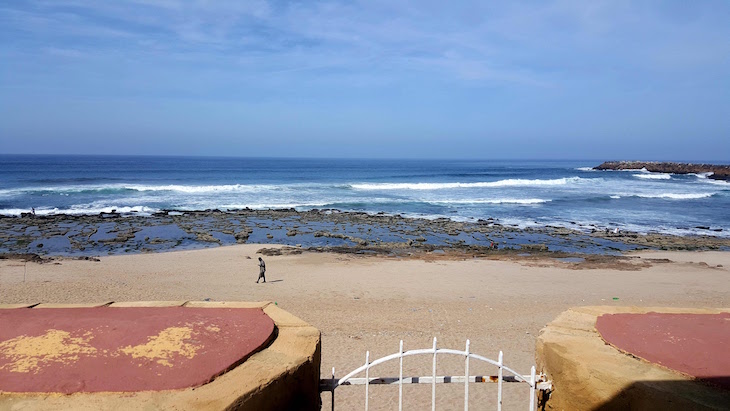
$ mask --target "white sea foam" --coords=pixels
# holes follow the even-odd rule
[[[535,221],[534,219],[520,218],[504,218],[497,221],[501,224],[515,226],[521,229],[538,227],[553,226],[568,228],[590,233],[594,230],[607,227],[611,229],[617,228],[621,231],[628,231],[637,233],[643,235],[650,233],[657,233],[680,236],[695,235],[704,235],[716,237],[730,237],[730,230],[719,231],[707,230],[702,230],[694,228],[682,228],[661,226],[648,226],[637,224],[628,223],[614,224],[609,223],[609,226],[600,226],[600,223],[579,220],[573,221],[547,220]]]
[[[541,179],[508,179],[489,182],[459,183],[461,182],[447,183],[363,183],[351,184],[352,188],[358,190],[433,190],[463,188],[482,188],[505,187],[534,186],[549,186],[564,185],[581,181],[581,177],[568,177],[570,178],[550,179],[543,180]]]
[[[247,185],[235,184],[233,185],[206,185],[198,186],[176,185],[126,185],[122,188],[144,192],[149,191],[170,191],[194,194],[204,194],[222,192],[251,192],[272,190],[281,186],[253,185]]]
[[[500,199],[484,199],[462,200],[438,200],[428,201],[429,203],[444,204],[512,204],[525,205],[540,204],[552,201],[548,199],[538,199],[536,198],[526,199],[502,198]]]
[[[655,173],[645,174],[641,173],[643,174],[634,174],[633,176],[637,178],[643,179],[647,179],[666,180],[671,179],[671,175],[670,174],[662,173]]]
[[[278,209],[300,208],[323,207],[328,205],[330,203],[322,202],[313,202],[309,203],[260,203],[238,204],[227,204],[219,206],[216,206],[216,208],[233,210],[238,209],[243,209],[248,208],[257,210]]]
[[[536,222],[532,219],[522,218],[499,218],[497,222],[500,224],[507,226],[513,226],[522,229],[538,227],[544,227],[546,224]]]
[[[466,216],[460,216],[436,214],[410,213],[386,213],[386,215],[393,216],[395,215],[404,217],[405,218],[410,218],[432,220],[442,219],[445,218],[457,222],[476,222],[478,218]],[[367,212],[367,214],[372,215],[377,215],[381,213],[377,212]]]
[[[19,216],[23,213],[28,213],[32,210],[26,209],[0,209],[0,215],[13,216]],[[44,215],[49,214],[53,212],[58,209],[36,209],[36,215]]]
[[[641,234],[658,233],[678,236],[699,235],[718,237],[730,237],[730,231],[726,230],[721,231],[705,230],[694,228],[681,228],[662,225],[649,227],[636,224],[626,223],[628,224],[622,224],[622,229],[624,230],[636,232]]]
[[[673,199],[678,200],[686,200],[706,198],[712,197],[716,193],[659,193],[655,194],[633,194],[634,197],[649,198]]]
[[[693,175],[698,178],[702,179],[706,179],[710,176],[714,174],[713,172],[707,172],[703,173],[690,173],[690,175]]]
[[[591,167],[578,167],[574,170],[588,172],[594,172],[599,170],[596,170]]]
[[[221,185],[156,185],[134,184],[105,184],[103,185],[84,185],[62,186],[32,187],[26,187],[11,189],[0,190],[0,195],[19,195],[31,193],[43,193],[65,195],[77,193],[98,192],[121,190],[126,190],[142,192],[178,192],[190,194],[236,193],[256,192],[276,190],[288,187],[293,188],[298,188],[298,185],[245,185],[241,184]]]
[[[111,190],[120,190],[127,189],[126,185],[118,184],[106,184],[102,185],[78,185],[56,186],[26,187],[21,187],[12,189],[0,190],[0,194],[13,195],[36,193],[56,194],[65,195],[76,193],[89,192],[95,192]]]
[[[597,170],[595,171],[608,172],[631,172],[644,171],[648,172],[649,171],[644,168],[640,169],[634,169],[611,169]]]
[[[619,199],[622,197],[619,195],[611,195],[610,198],[615,199]]]
[[[706,178],[707,179],[702,179],[701,182],[704,183],[715,185],[723,187],[730,188],[730,181],[718,180],[717,180]]]
[[[149,215],[160,210],[153,208],[144,206],[122,207],[108,206],[100,207],[96,207],[92,205],[86,206],[79,205],[64,209],[54,208],[35,208],[36,215],[56,215],[60,214],[75,215],[90,215],[102,213],[111,213],[128,214]],[[27,209],[0,209],[0,215],[17,216],[31,211]]]

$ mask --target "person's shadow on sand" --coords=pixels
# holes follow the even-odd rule
[[[281,279],[276,279],[278,280],[273,280],[267,282],[269,283],[273,283],[280,282],[284,281]]]

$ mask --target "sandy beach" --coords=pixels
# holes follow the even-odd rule
[[[519,260],[460,257],[430,254],[406,258],[306,252],[294,255],[266,256],[267,284],[256,284],[258,251],[265,246],[249,244],[199,250],[101,257],[98,261],[59,259],[41,264],[16,260],[0,260],[0,303],[56,302],[60,303],[147,300],[217,300],[272,301],[318,328],[322,333],[322,377],[327,377],[335,366],[338,378],[363,363],[367,349],[374,359],[397,351],[399,339],[405,340],[405,349],[428,348],[436,336],[440,347],[463,349],[465,340],[470,338],[473,351],[494,359],[503,350],[506,365],[526,374],[534,363],[535,340],[541,328],[567,308],[584,305],[614,305],[698,307],[730,307],[730,252],[644,252],[628,254],[631,258],[618,264],[604,264],[594,268],[548,259]],[[463,386],[439,386],[439,410],[463,407]],[[362,388],[344,387],[337,390],[337,407],[344,410],[363,402]],[[389,406],[397,399],[397,389],[375,386],[376,394],[369,404],[376,409]],[[405,391],[414,410],[430,402],[430,388],[418,386]],[[526,391],[511,388],[506,391],[505,409],[526,403]],[[471,390],[471,402],[493,401],[492,387],[476,387]],[[462,360],[440,362],[439,373],[457,375],[463,371]],[[408,374],[428,375],[429,360],[407,363]],[[394,369],[385,367],[377,374],[392,375]],[[328,409],[330,394],[323,394],[324,409]],[[495,370],[484,367],[479,373],[490,375]]]
[[[539,363],[554,380],[553,408],[561,408],[558,392],[584,407],[593,407],[563,386],[598,394],[598,401],[629,403],[634,408],[660,407],[656,398],[690,409],[664,394],[677,388],[654,390],[655,377],[621,379],[613,391],[594,356],[575,355],[584,348],[615,349],[628,354],[604,361],[622,374],[644,356],[611,342],[596,326],[602,313],[630,314],[667,307],[716,308],[702,311],[725,318],[730,311],[730,35],[730,1],[590,2],[576,1],[506,2],[192,1],[4,1],[0,13],[3,62],[0,85],[0,304],[92,304],[119,302],[173,302],[202,301],[264,302],[271,328],[245,324],[229,333],[239,343],[244,330],[269,330],[266,349],[253,358],[235,349],[227,378],[237,388],[214,398],[233,407],[246,399],[240,380],[272,381],[267,358],[293,371],[286,335],[301,322],[277,321],[277,306],[321,331],[321,378],[342,377],[371,360],[398,353],[400,340],[406,350],[441,348],[454,350],[438,360],[438,376],[492,377],[506,366],[525,376]],[[700,352],[716,365],[714,352],[693,341],[726,342],[724,328],[687,315],[687,322],[666,322],[686,334],[672,334],[649,315],[636,322],[610,322],[612,329],[661,352],[657,339]],[[60,320],[41,321],[32,308],[5,314],[16,322],[0,324],[36,358],[47,360],[67,349]],[[398,386],[349,386],[321,394],[323,409],[364,409],[368,392],[370,410],[398,409]],[[466,390],[472,409],[497,409],[497,384],[453,384],[444,377],[435,399],[437,410],[463,409]],[[300,372],[248,391],[258,393],[273,387],[280,401],[310,391],[318,365],[308,353]],[[405,388],[405,410],[431,409],[431,387],[420,378]],[[523,409],[536,394],[521,380],[504,388],[503,410]],[[433,358],[409,356],[405,361],[405,377],[432,376]],[[184,327],[176,320],[175,343],[192,344],[203,321]],[[47,325],[56,347],[38,351],[33,326]],[[146,315],[117,326],[105,317],[98,320],[107,330],[141,330]],[[504,364],[473,363],[465,372],[467,340],[472,353],[496,360],[504,352]],[[399,376],[397,360],[371,371],[371,378]],[[730,377],[726,367],[714,375],[699,375],[687,388]],[[316,352],[317,331],[301,328],[296,333]],[[186,386],[208,408],[217,407],[201,394],[214,385]],[[114,381],[128,380],[109,361],[87,369],[112,371]],[[541,334],[542,329],[572,307],[588,307],[564,314],[569,319]],[[103,359],[128,347],[94,347]],[[260,257],[265,260],[267,283],[257,283]],[[186,398],[170,407],[188,408],[193,401]],[[55,385],[59,371],[44,371]],[[544,343],[555,327],[558,341]],[[80,316],[61,311],[74,325]]]

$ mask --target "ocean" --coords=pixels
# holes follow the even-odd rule
[[[614,228],[636,232],[730,237],[730,183],[708,179],[706,175],[677,175],[639,171],[595,171],[590,168],[601,163],[595,161],[437,160],[316,159],[117,156],[0,155],[0,215],[13,216],[34,210],[37,215],[60,214],[78,215],[111,212],[150,215],[160,210],[253,209],[329,209],[467,221],[492,218],[501,224],[521,227],[561,226],[579,230]]]

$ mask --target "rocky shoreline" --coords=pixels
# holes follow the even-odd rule
[[[434,220],[379,214],[325,210],[297,211],[293,209],[279,210],[244,210],[167,211],[148,216],[131,214],[105,213],[94,215],[64,215],[0,217],[0,256],[22,256],[87,258],[105,255],[158,252],[247,243],[289,245],[296,250],[405,256],[417,253],[453,254],[477,256],[521,256],[548,254],[557,257],[596,255],[619,255],[624,252],[645,249],[672,250],[730,250],[730,238],[710,236],[680,236],[618,232],[595,226],[589,231],[551,226],[522,229],[489,219],[472,222],[458,222],[443,218]]]
[[[596,170],[638,170],[645,169],[650,172],[656,172],[678,174],[692,174],[711,173],[707,178],[718,180],[730,181],[730,165],[695,164],[689,163],[657,162],[627,161],[607,161],[593,168]]]

